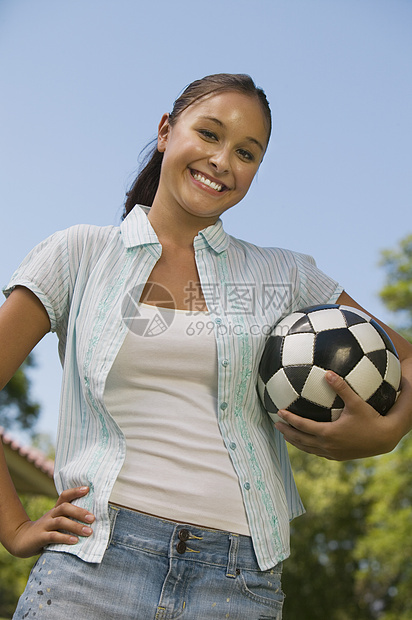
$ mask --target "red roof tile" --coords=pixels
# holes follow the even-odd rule
[[[40,470],[51,478],[53,478],[54,466],[54,461],[46,457],[43,452],[35,448],[24,446],[14,439],[0,426],[0,435],[2,442],[13,450],[17,452],[29,462],[33,464],[36,468]]]

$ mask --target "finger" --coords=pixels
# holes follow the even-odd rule
[[[51,511],[38,520],[25,522],[20,529],[19,534],[22,542],[21,547],[18,553],[19,557],[28,557],[40,553],[41,549],[47,545],[52,544],[60,544],[73,545],[79,542],[80,537],[89,537],[93,532],[92,528],[85,529],[85,525],[77,522],[65,517],[52,517]]]
[[[331,371],[327,371],[325,375],[326,380],[332,388],[342,399],[346,405],[356,405],[361,399],[342,377]]]
[[[81,522],[76,521],[66,516],[56,516],[50,518],[44,525],[45,529],[49,532],[58,531],[63,531],[66,535],[66,533],[73,534],[76,536],[90,536],[93,532],[91,527]]]
[[[283,435],[291,433],[293,428],[308,435],[319,435],[325,430],[324,425],[329,423],[318,422],[310,419],[299,416],[287,410],[278,410],[278,415],[284,423],[280,422],[276,423],[275,426]]]
[[[91,513],[85,509],[70,503],[66,502],[55,506],[50,512],[51,518],[66,517],[71,519],[80,521],[86,523],[91,523],[95,520],[95,516]]]
[[[87,510],[72,504],[71,502],[75,499],[85,496],[90,490],[88,486],[83,486],[81,487],[76,487],[65,490],[61,493],[56,503],[54,510],[56,515],[61,514],[65,514],[73,518],[84,522],[91,523],[96,519],[93,514]],[[59,511],[55,510],[58,507],[62,507]]]
[[[45,530],[39,534],[37,534],[35,539],[30,546],[26,546],[20,553],[19,557],[29,557],[41,553],[43,548],[50,544],[56,544],[73,545],[79,543],[79,537],[71,534],[55,531],[47,531]]]
[[[77,535],[70,532],[66,532],[57,530],[51,530],[49,531],[45,530],[40,540],[40,549],[50,544],[55,544],[74,545],[78,543],[81,537],[85,537],[85,534]]]
[[[82,486],[80,487],[76,487],[65,490],[61,493],[56,503],[56,506],[66,502],[70,502],[81,497],[85,496],[89,491],[89,486]]]
[[[288,443],[301,451],[321,457],[327,457],[327,452],[321,447],[317,445],[313,446],[306,442],[296,441],[293,438],[289,439],[288,437],[287,441]]]
[[[310,432],[304,432],[287,424],[277,423],[275,425],[278,430],[283,434],[285,440],[290,444],[302,451],[328,459],[341,460],[338,454],[334,454],[328,439],[328,430],[330,431],[332,423],[324,423],[308,421],[303,422],[310,422],[309,426],[315,425],[317,430],[322,429],[322,433]],[[297,419],[297,423],[302,426],[301,419]],[[309,425],[304,424],[305,427]]]
[[[298,418],[295,424],[302,426],[299,416],[289,416],[289,412],[285,412],[285,419],[287,416],[291,423],[284,424],[280,422],[276,423],[275,426],[279,432],[281,432],[285,440],[289,443],[301,449],[304,445],[304,449],[313,448],[319,444],[319,437],[315,435],[316,434],[303,431],[293,425],[295,417]]]
[[[79,541],[79,537],[72,535],[56,531],[52,531],[47,533],[43,547],[50,544],[54,544],[73,545],[77,544]]]

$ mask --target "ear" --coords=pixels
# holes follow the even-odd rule
[[[158,127],[157,148],[159,152],[163,152],[166,150],[166,146],[170,132],[169,114],[165,113],[162,117]]]

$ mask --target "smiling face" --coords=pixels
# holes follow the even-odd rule
[[[239,202],[246,194],[262,160],[267,145],[269,129],[259,101],[256,97],[234,91],[227,91],[203,97],[180,113],[171,126],[168,115],[164,115],[159,126],[158,139],[158,150],[164,153],[159,186],[151,209],[160,207],[189,215],[193,218],[202,218],[202,227],[212,223],[225,211]]]

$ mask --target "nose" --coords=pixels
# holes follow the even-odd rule
[[[212,155],[209,158],[209,162],[213,169],[219,174],[223,174],[228,172],[230,167],[230,160],[229,153],[226,149],[222,148],[221,149],[214,151]]]

